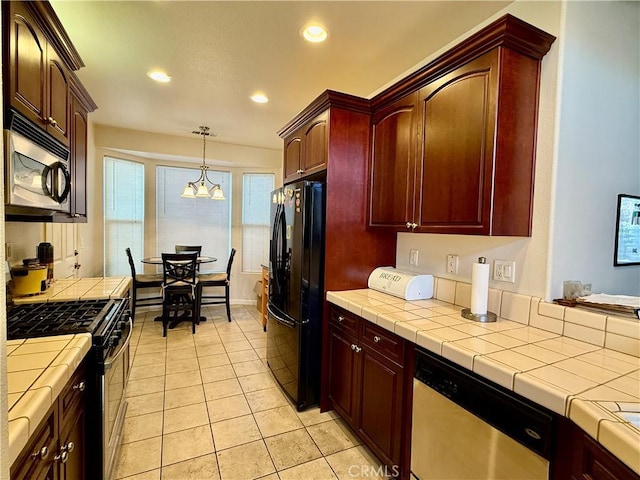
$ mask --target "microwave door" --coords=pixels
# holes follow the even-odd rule
[[[55,199],[51,192],[56,191],[54,169],[16,151],[13,151],[11,160],[13,169],[10,179],[10,203],[14,205],[35,206],[46,208],[56,209],[60,207],[59,203]]]

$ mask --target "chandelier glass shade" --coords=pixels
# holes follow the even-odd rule
[[[204,198],[208,197],[214,200],[225,200],[224,194],[220,184],[219,183],[215,183],[208,178],[208,167],[205,160],[206,148],[206,137],[210,135],[208,126],[200,126],[199,130],[191,132],[194,134],[202,135],[203,141],[203,152],[202,165],[199,167],[201,171],[198,179],[193,182],[188,182],[181,196],[185,198]]]

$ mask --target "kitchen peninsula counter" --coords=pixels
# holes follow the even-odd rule
[[[13,463],[74,373],[92,347],[92,337],[90,333],[75,334],[11,340],[7,341],[8,422],[9,434],[9,462]],[[31,296],[15,297],[11,300],[17,305],[48,302],[90,300],[99,300],[126,297],[131,286],[131,277],[96,277],[94,278],[66,279],[55,280],[49,289],[41,294]]]
[[[8,422],[9,437],[9,462],[13,463],[65,386],[91,348],[91,333],[67,335],[14,340],[7,341]]]
[[[13,304],[43,303],[45,302],[64,301],[91,300],[115,298],[121,298],[125,296],[131,285],[131,277],[91,277],[87,278],[79,278],[57,279],[53,281],[51,286],[44,292],[40,294],[26,296],[12,297]]]
[[[328,301],[453,362],[568,418],[637,473],[640,473],[640,359],[637,352],[640,324],[635,321],[587,312],[565,313],[564,308],[522,295],[502,292],[496,309],[502,314],[495,323],[480,323],[464,319],[460,314],[461,309],[468,306],[437,300],[406,301],[374,290],[359,290],[326,292]],[[592,343],[571,337],[591,337]],[[548,330],[538,327],[546,324],[550,325]]]

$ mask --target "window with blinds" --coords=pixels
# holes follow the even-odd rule
[[[140,261],[144,253],[144,164],[110,157],[104,157],[104,271],[105,276],[121,276],[130,275],[131,271],[125,251],[128,246],[131,250],[138,271],[141,267]]]
[[[213,182],[221,184],[226,200],[213,200],[209,198],[182,198],[181,194],[188,182],[197,179],[200,173],[200,169],[158,166],[156,172],[156,211],[157,233],[157,253],[174,252],[176,244],[187,245],[202,245],[202,255],[217,257],[217,262],[201,264],[201,271],[225,271],[231,247],[231,173],[222,171],[208,170],[208,176]]]
[[[269,235],[270,225],[270,193],[275,189],[275,174],[266,173],[244,173],[243,178],[242,229],[242,263],[244,272],[261,272],[261,264],[268,262]]]

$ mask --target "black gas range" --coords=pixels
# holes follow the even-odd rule
[[[126,387],[129,370],[129,346],[134,322],[129,313],[129,298],[111,299],[68,301],[15,305],[7,308],[7,336],[9,340],[16,339],[85,333],[90,333],[92,337],[92,347],[87,360],[87,368],[89,372],[86,431],[91,433],[87,437],[87,451],[91,451],[91,459],[86,461],[83,478],[95,480],[108,480],[111,476],[117,454],[127,405],[126,398]]]
[[[95,347],[106,350],[117,344],[123,324],[126,319],[124,313],[128,306],[127,299],[100,299],[94,300],[67,301],[25,304],[10,306],[7,311],[7,340],[69,334],[92,333],[92,342]]]

